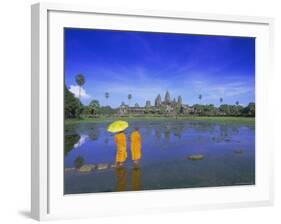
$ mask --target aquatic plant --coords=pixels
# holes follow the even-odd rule
[[[83,157],[79,155],[79,157],[78,155],[74,161],[74,165],[76,169],[77,169],[81,168],[84,163],[84,158]]]

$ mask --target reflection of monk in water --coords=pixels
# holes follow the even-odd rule
[[[117,148],[116,159],[116,165],[118,166],[122,166],[124,161],[126,160],[127,156],[126,141],[126,137],[123,131],[122,131],[115,135],[114,140],[116,144]]]
[[[117,186],[117,191],[125,191],[126,189],[126,175],[127,177],[126,169],[123,167],[120,167],[116,168]]]
[[[141,172],[140,168],[133,168],[132,171],[132,175],[131,186],[133,191],[137,191],[141,189]]]
[[[130,140],[131,138],[131,149],[132,159],[135,165],[137,165],[138,164],[140,159],[141,159],[141,137],[139,132],[137,128],[135,128],[131,135]]]

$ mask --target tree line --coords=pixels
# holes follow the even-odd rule
[[[194,110],[190,113],[192,114],[196,114],[202,116],[243,116],[254,117],[255,115],[255,103],[252,102],[248,104],[248,105],[244,107],[240,105],[235,104],[235,105],[222,104],[218,107],[216,107],[212,104],[207,105],[197,104],[193,105],[192,107]]]
[[[83,105],[80,100],[81,96],[81,88],[85,83],[85,79],[82,74],[78,74],[75,78],[76,83],[79,87],[78,98],[76,98],[74,94],[68,90],[65,84],[64,89],[64,108],[65,118],[67,119],[85,117],[93,117],[101,115],[113,115],[118,113],[118,109],[111,108],[110,106],[101,106],[98,100],[95,99],[90,102],[89,105]],[[194,104],[188,114],[194,115],[205,116],[244,116],[255,117],[255,103],[250,103],[244,107],[241,104],[240,106],[239,101],[235,101],[235,105],[223,104],[223,99],[222,96],[219,100],[221,105],[218,107],[216,107],[212,104]],[[184,114],[183,106],[176,106],[176,114]],[[110,96],[109,92],[105,92],[105,97],[107,102]],[[132,98],[132,94],[128,94],[129,107]],[[203,97],[201,93],[197,98],[201,101]],[[165,113],[165,108],[159,112]],[[149,112],[145,110],[146,114]],[[138,104],[134,105],[138,107]]]
[[[72,118],[87,117],[93,117],[103,115],[114,115],[118,113],[118,109],[111,108],[110,106],[101,106],[98,100],[93,100],[87,105],[83,105],[78,98],[75,97],[73,93],[68,90],[66,86],[64,88],[64,110],[66,119]],[[216,107],[212,104],[204,105],[206,104],[194,104],[191,108],[193,109],[188,113],[192,115],[207,116],[244,116],[255,117],[255,103],[250,103],[246,106],[243,106],[236,102],[235,105],[222,104],[218,107]],[[178,107],[177,110],[177,114],[183,114],[182,108]],[[108,98],[107,95],[105,92],[105,98]],[[165,109],[163,109],[162,113],[165,113]]]

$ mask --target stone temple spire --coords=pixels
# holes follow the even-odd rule
[[[178,96],[178,104],[181,105],[182,105],[182,97],[180,96]]]
[[[155,100],[155,107],[157,107],[161,106],[161,97],[159,93]]]
[[[151,102],[148,100],[147,99],[145,106],[146,107],[151,107]]]
[[[177,104],[177,102],[175,98],[173,98],[172,104],[175,105]]]
[[[171,100],[169,92],[167,91],[165,95],[165,103],[168,104],[172,101]]]

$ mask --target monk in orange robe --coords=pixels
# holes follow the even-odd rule
[[[114,142],[115,142],[117,147],[116,158],[116,164],[118,167],[122,166],[127,157],[126,141],[126,137],[123,131],[122,131],[117,134],[116,134],[114,138]]]
[[[130,137],[131,141],[131,149],[132,159],[135,165],[137,165],[138,164],[140,159],[141,159],[141,136],[137,128],[135,128]]]

